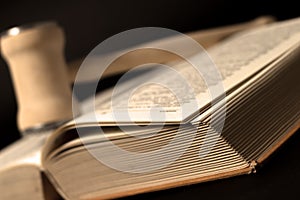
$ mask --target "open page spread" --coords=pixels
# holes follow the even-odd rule
[[[107,93],[107,95],[101,94],[95,98],[95,110],[97,121],[104,125],[108,124],[138,122],[136,123],[151,122],[180,123],[204,111],[211,102],[213,100],[211,94],[213,87],[208,88],[207,82],[210,81],[213,86],[214,78],[212,75],[208,81],[204,80],[199,72],[189,62],[184,61],[171,65],[176,71],[176,73],[170,70],[161,71],[161,68],[156,68],[118,86],[117,90],[112,91]],[[268,65],[278,59],[288,51],[297,45],[300,41],[300,19],[290,20],[290,21],[273,24],[244,33],[240,33],[209,50],[208,54],[212,59],[221,75],[224,92],[228,92],[231,89],[265,68]],[[79,123],[93,123],[95,114],[93,113],[81,116],[77,121]],[[210,66],[206,53],[202,52],[189,58],[190,61],[203,59],[206,64]],[[183,84],[179,79],[183,79],[188,84]],[[128,117],[121,118],[126,112]],[[210,68],[205,73],[208,77]],[[92,106],[86,106],[88,111]],[[114,95],[112,99],[111,96],[113,91]],[[172,87],[168,89],[165,85]],[[90,103],[92,101],[87,101],[86,104]]]

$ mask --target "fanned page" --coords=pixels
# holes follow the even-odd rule
[[[146,122],[159,123],[162,118],[166,124],[178,123],[189,120],[205,110],[212,100],[210,93],[204,80],[198,72],[187,62],[182,61],[181,63],[170,63],[177,71],[179,75],[171,74],[167,72],[162,73],[161,69],[157,70],[154,66],[152,72],[144,73],[130,81],[128,81],[118,87],[118,93],[114,94],[113,103],[113,112],[111,98],[112,91],[106,94],[101,94],[96,98],[95,107],[98,121],[103,125],[109,125],[117,123],[129,123],[128,118],[114,117],[118,114],[128,111],[131,121],[139,123]],[[228,93],[234,88],[240,85],[271,63],[278,59],[285,53],[299,44],[300,36],[300,19],[295,19],[289,21],[276,23],[235,35],[231,38],[211,49],[208,52],[223,78],[224,91]],[[144,83],[150,77],[155,77],[150,81],[160,83],[163,79],[167,86],[171,85],[172,89],[164,87],[159,84],[150,84],[140,87],[131,94],[125,91],[131,91],[130,88],[136,87],[140,84]],[[92,120],[91,114],[87,114],[76,120],[79,123],[92,123],[96,120]],[[184,80],[188,80],[189,89],[178,81],[179,76],[182,76]],[[191,60],[203,59],[203,52],[192,57]],[[175,95],[170,91],[178,91],[178,93],[188,94],[192,93],[196,95]],[[160,116],[163,112],[163,117],[152,118],[149,114],[151,109],[152,116]],[[85,105],[84,107],[91,111],[91,105]],[[183,113],[182,108],[186,108]],[[92,102],[88,101],[85,104]]]
[[[215,145],[208,155],[204,156],[199,156],[199,148],[203,143],[205,138],[213,141],[216,137],[214,130],[207,126],[202,124],[194,137],[190,137],[193,133],[195,127],[192,125],[186,125],[180,128],[181,134],[177,134],[178,127],[174,126],[167,127],[159,132],[156,137],[148,137],[140,138],[130,137],[116,128],[111,128],[107,127],[105,131],[106,136],[117,146],[127,151],[142,154],[143,158],[138,160],[134,160],[118,155],[114,148],[99,136],[97,127],[85,127],[86,135],[79,139],[65,140],[60,143],[59,135],[55,135],[56,141],[52,140],[58,147],[49,151],[44,152],[43,163],[47,170],[46,172],[62,196],[67,199],[108,199],[131,195],[143,192],[158,190],[205,181],[241,174],[250,173],[252,168],[223,138],[218,137]],[[130,173],[117,170],[106,165],[92,155],[91,152],[104,155],[105,160],[114,162],[117,159],[118,166],[129,164],[131,169],[139,167],[147,172],[141,173]],[[189,143],[181,141],[187,141],[191,142],[189,146],[180,158],[161,169],[153,170],[160,162],[176,155],[178,148],[183,148]],[[161,147],[171,142],[174,145],[165,153],[150,156],[146,153],[160,151]],[[158,131],[149,128],[142,133],[143,136],[157,132]],[[75,130],[69,130],[65,135],[77,135]],[[81,146],[83,141],[86,146]]]
[[[300,87],[298,83],[298,76],[300,72],[299,63],[300,47],[292,49],[281,58],[275,61],[246,84],[242,86],[232,93],[227,96],[227,109],[226,122],[222,132],[222,137],[231,144],[233,148],[243,156],[247,161],[259,163],[263,161],[298,129],[300,125]],[[212,116],[208,113],[199,117],[203,123],[209,123]]]

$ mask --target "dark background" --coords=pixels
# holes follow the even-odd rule
[[[184,32],[247,21],[261,15],[271,15],[281,20],[298,17],[300,13],[297,1],[288,0],[282,1],[270,1],[254,0],[250,1],[190,0],[175,1],[170,0],[162,1],[116,1],[112,0],[92,1],[61,1],[54,0],[42,2],[26,1],[22,2],[12,1],[0,2],[0,32],[12,26],[46,20],[55,20],[63,27],[66,33],[66,57],[68,61],[84,56],[100,42],[117,33],[133,28],[148,26],[155,26],[169,28]],[[185,198],[204,199],[208,198],[215,199],[223,198],[228,199],[268,199],[281,198],[298,199],[300,182],[300,165],[298,153],[300,149],[300,136],[299,130],[265,165],[256,175],[244,176],[217,181],[205,183],[158,192],[140,195],[130,198],[137,199],[141,198],[152,199],[181,199]],[[4,61],[0,58],[0,150],[20,137],[15,123],[17,108],[11,81],[8,69]]]

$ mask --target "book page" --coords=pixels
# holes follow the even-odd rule
[[[41,133],[43,134],[38,134],[30,135],[26,137],[24,137],[14,143],[8,147],[0,151],[0,171],[3,171],[9,168],[24,165],[33,165],[38,167],[41,168],[41,151],[44,144],[46,140],[49,135],[47,134]]]
[[[185,34],[187,35],[195,40],[199,43],[205,48],[210,47],[218,43],[231,35],[240,31],[262,26],[266,24],[272,23],[276,20],[274,17],[266,15],[267,16],[261,16],[253,20],[249,21],[239,24],[237,24],[202,30],[199,30],[187,33]],[[155,51],[137,52],[135,51],[130,53],[124,57],[118,62],[112,64],[113,66],[108,68],[104,73],[102,77],[110,77],[108,76],[124,73],[134,67],[136,63],[145,63],[145,59],[150,57],[154,57],[163,63],[173,61],[176,57],[163,54],[159,52]],[[70,83],[74,83],[78,69],[81,65],[85,58],[80,58],[80,59],[72,61],[68,63],[69,73],[69,77]],[[98,77],[92,70],[89,70],[85,76],[80,77],[83,79],[77,79],[76,82],[86,82],[97,81]],[[170,41],[168,37],[167,41],[173,45],[174,45],[173,37]],[[97,57],[92,59],[97,63]],[[160,42],[158,41],[152,41],[150,43]],[[184,44],[179,44],[179,45],[186,45]],[[178,45],[176,42],[175,43],[175,45]]]
[[[161,70],[153,70],[151,75],[142,75],[120,86],[119,92],[114,99],[114,109],[117,108],[119,116],[128,110],[131,120],[135,122],[155,122],[155,119],[161,119],[160,117],[154,118],[149,115],[149,112],[153,116],[161,116],[163,112],[165,122],[175,123],[180,122],[207,105],[212,101],[209,91],[203,78],[186,61],[180,63],[176,63],[174,67],[178,73],[177,75],[166,71],[163,74]],[[300,38],[300,19],[296,19],[277,23],[243,33],[238,34],[213,48],[208,51],[222,76],[223,83],[225,91],[229,90],[254,74],[263,69],[269,64],[281,56],[290,49],[299,44]],[[120,119],[116,119],[116,113],[112,112],[111,99],[101,95],[96,98],[95,106],[98,120],[104,123],[127,122]],[[165,83],[172,86],[171,90],[184,94],[178,98],[170,89],[157,84],[144,85],[136,89],[133,94],[128,94],[129,88],[135,87],[147,80],[147,77],[152,77],[153,82]],[[179,84],[178,78],[181,76],[184,80],[188,80],[188,86]],[[204,55],[198,54],[190,58],[192,60],[200,59]],[[182,108],[187,108],[192,107],[192,109],[187,111],[183,114]],[[192,93],[197,95],[194,96],[188,95]],[[103,98],[108,100],[103,102]],[[196,102],[197,107],[189,105],[195,105]],[[204,72],[209,74],[209,71]]]

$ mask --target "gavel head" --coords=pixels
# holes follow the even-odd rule
[[[18,126],[21,132],[25,133],[58,124],[64,121],[71,119],[73,115],[72,110],[72,98],[71,89],[68,81],[67,72],[67,68],[64,56],[64,47],[65,41],[63,29],[54,22],[46,22],[20,27],[15,27],[10,29],[1,35],[1,53],[8,65],[11,73],[17,99],[18,107]]]

